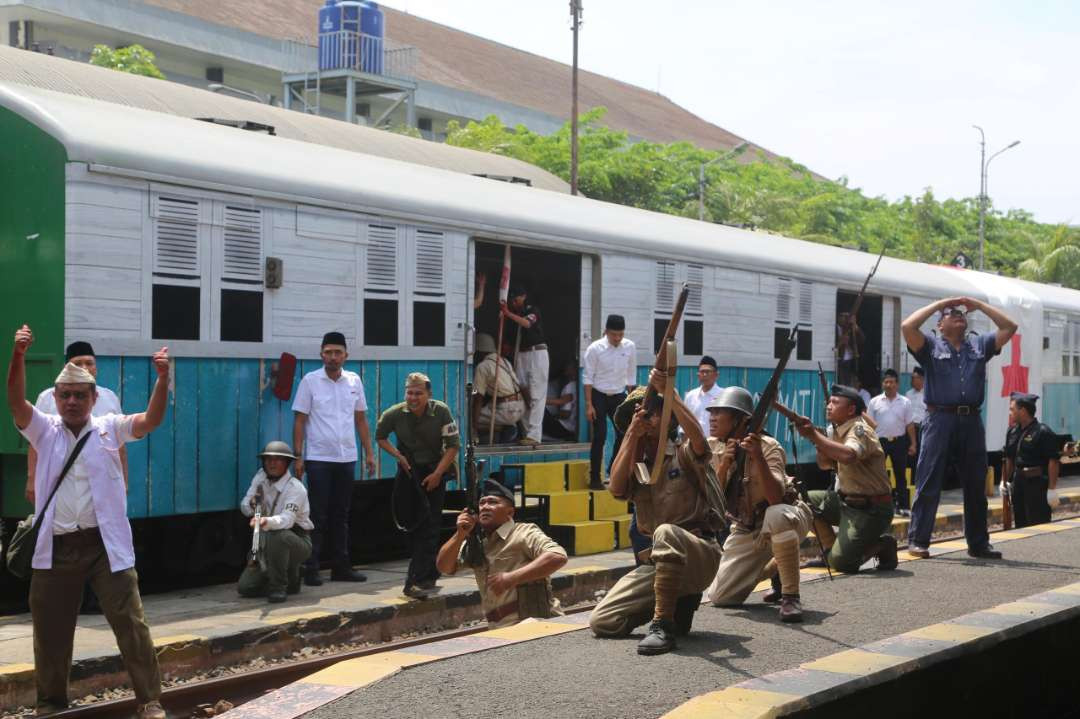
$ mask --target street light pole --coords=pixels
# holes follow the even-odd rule
[[[578,39],[582,13],[582,0],[570,0],[570,9],[572,17],[573,47],[572,74],[572,98],[571,121],[571,160],[570,175],[571,195],[578,195]]]
[[[988,191],[988,168],[994,158],[1008,150],[1020,144],[1019,140],[1014,141],[1000,150],[994,153],[987,159],[986,154],[985,134],[982,128],[976,124],[972,126],[980,132],[980,189],[978,201],[978,225],[979,253],[978,270],[985,271],[985,216]]]
[[[705,212],[704,203],[705,181],[705,170],[706,166],[725,160],[737,154],[745,148],[749,143],[744,141],[739,144],[723,155],[717,157],[707,162],[700,163],[699,169],[698,188],[698,217],[699,221],[703,221]]]

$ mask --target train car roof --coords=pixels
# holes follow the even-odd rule
[[[0,105],[17,113],[64,144],[69,161],[86,163],[94,170],[163,181],[358,210],[382,216],[461,229],[475,236],[585,252],[618,252],[819,280],[825,277],[842,287],[859,288],[876,257],[868,253],[699,221],[426,167],[411,163],[220,126],[185,118],[24,86],[0,83]],[[994,275],[885,257],[872,285],[874,294],[961,295],[1029,301],[1034,297],[1050,299],[1053,306],[1080,308],[1079,291],[1018,281]]]
[[[280,137],[470,174],[485,174],[528,179],[534,187],[569,193],[569,185],[557,176],[534,165],[512,158],[425,140],[233,97],[186,85],[117,71],[40,53],[0,46],[0,81],[53,91],[189,118],[210,117],[234,121],[250,121],[272,126]]]

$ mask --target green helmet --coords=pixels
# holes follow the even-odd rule
[[[747,416],[752,416],[754,409],[754,403],[753,398],[749,391],[741,387],[735,386],[730,386],[722,390],[719,395],[707,405],[707,409],[730,409],[741,413]]]
[[[283,441],[275,440],[268,443],[264,448],[257,456],[261,459],[270,456],[283,457],[292,460],[296,459],[289,445]]]
[[[640,407],[648,391],[647,386],[639,386],[629,393],[626,398],[616,409],[613,416],[613,424],[621,434],[626,432],[635,414]],[[672,439],[677,436],[678,428],[678,423],[673,413],[669,425],[669,435]]]

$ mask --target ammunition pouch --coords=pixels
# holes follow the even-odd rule
[[[552,616],[551,608],[553,597],[550,584],[546,579],[519,585],[517,589],[517,608],[519,619],[523,619],[531,617],[544,619]]]

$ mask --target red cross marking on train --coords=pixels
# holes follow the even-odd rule
[[[1003,383],[1001,393],[1001,397],[1009,397],[1012,392],[1028,392],[1028,385],[1029,367],[1021,365],[1021,335],[1015,334],[1011,340],[1011,364],[1002,367],[1003,377]]]

